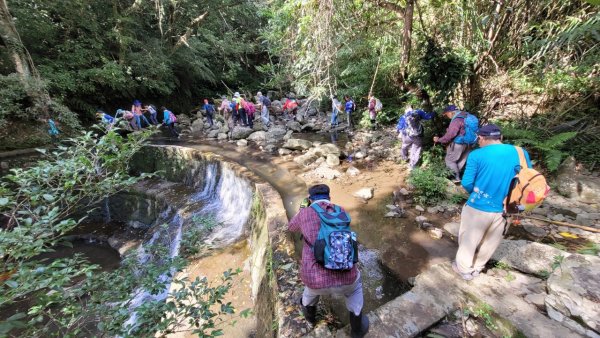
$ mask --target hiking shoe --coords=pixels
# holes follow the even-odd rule
[[[462,273],[458,268],[456,261],[453,261],[452,264],[452,268],[454,272],[455,272],[463,278],[464,280],[469,281],[473,279],[474,277],[472,273]]]

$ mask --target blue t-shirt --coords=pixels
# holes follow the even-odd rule
[[[470,195],[467,204],[475,209],[486,212],[502,212],[504,208],[503,202],[508,193],[509,186],[512,179],[516,174],[520,163],[518,154],[516,149],[513,145],[505,144],[491,144],[470,152],[468,157],[466,167],[461,184]],[[524,148],[524,154],[527,161],[528,167],[532,166],[527,152]]]
[[[352,113],[354,110],[354,102],[352,100],[348,100],[345,104],[345,112],[348,113]]]

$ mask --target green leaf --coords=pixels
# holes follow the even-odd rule
[[[53,199],[55,199],[53,195],[47,194],[43,194],[43,197],[46,201],[51,202],[55,200]]]
[[[9,200],[9,199],[5,197],[1,197],[3,198],[0,198],[0,206],[4,206],[8,204]]]

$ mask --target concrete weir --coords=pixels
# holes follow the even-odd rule
[[[286,264],[289,271],[297,271],[293,257],[293,244],[283,230],[288,222],[282,201],[278,193],[269,185],[245,168],[225,160],[218,155],[178,146],[148,146],[135,156],[132,162],[132,171],[137,172],[156,172],[164,181],[181,183],[190,189],[179,188],[178,192],[186,196],[179,196],[188,203],[211,190],[217,195],[206,198],[205,208],[211,208],[210,204],[219,199],[220,206],[212,206],[220,217],[229,217],[228,221],[244,220],[241,234],[224,233],[211,239],[223,241],[231,237],[247,237],[250,248],[249,266],[251,279],[250,290],[254,303],[255,337],[268,337],[281,336],[280,332],[285,331],[286,319],[289,313],[285,308],[292,305],[286,297],[281,297],[289,288],[289,282],[296,286],[299,282],[293,278],[278,279],[279,273],[277,267]],[[162,200],[167,191],[141,185],[137,190],[156,195]],[[236,177],[236,181],[220,188],[206,187],[224,180],[227,175]],[[247,200],[240,197],[245,189],[249,189],[251,198]],[[245,218],[243,212],[247,207],[249,214]],[[222,210],[238,210],[230,213]]]

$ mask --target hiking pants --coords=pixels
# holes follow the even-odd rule
[[[460,172],[464,167],[466,163],[467,157],[471,150],[470,146],[466,144],[458,144],[451,142],[446,149],[445,163],[447,167],[451,170],[456,179],[461,179]]]
[[[250,114],[247,114],[248,127],[253,128],[254,113]]]
[[[408,136],[401,133],[402,143],[401,151],[401,155],[403,160],[408,160],[411,169],[415,168],[420,158],[422,150],[422,137],[418,136]]]
[[[172,123],[167,124],[167,126],[170,131],[172,136],[177,137],[179,136],[179,133],[177,131],[175,127],[175,123],[171,122]]]
[[[471,273],[475,271],[480,272],[491,257],[501,242],[508,221],[503,217],[502,213],[486,212],[478,210],[465,204],[462,210],[458,241],[459,247],[456,256],[457,265],[461,273]]]
[[[248,117],[247,117],[245,109],[241,108],[243,109],[239,109],[238,113],[241,120],[241,122],[244,126],[248,126]]]
[[[264,126],[268,126],[270,122],[269,121],[269,109],[267,106],[263,105],[262,104],[261,114],[261,118]]]
[[[142,129],[143,127],[141,123],[142,119],[144,121],[146,126],[149,126],[150,124],[146,117],[142,114],[142,115],[134,115],[136,123],[139,129]]]
[[[321,295],[342,295],[345,297],[347,310],[353,313],[357,316],[361,313],[363,306],[364,299],[363,298],[362,282],[360,273],[359,272],[357,278],[353,284],[320,289],[313,289],[305,286],[302,297],[302,303],[306,306],[316,306]]]
[[[337,125],[338,123],[338,119],[337,121],[338,115],[338,111],[339,110],[335,109],[332,111],[331,122],[331,126]]]
[[[233,127],[234,125],[235,127],[238,123],[238,121],[240,118],[239,110],[235,110],[235,108],[232,112]]]
[[[351,113],[352,112],[346,112],[347,122],[348,128],[350,129],[352,128]]]
[[[214,123],[213,122],[213,114],[215,113],[207,112],[207,118],[211,127],[212,127]]]
[[[150,121],[151,121],[153,125],[155,125],[159,124],[158,120],[157,119],[157,113],[151,113],[150,116]]]

